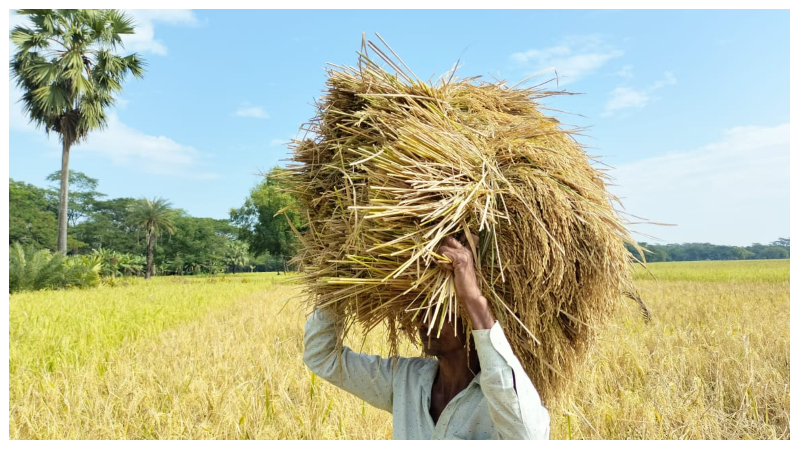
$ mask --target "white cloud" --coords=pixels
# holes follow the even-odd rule
[[[551,67],[558,73],[560,85],[574,82],[592,73],[612,59],[623,55],[623,52],[612,47],[596,36],[577,36],[564,39],[559,45],[541,49],[533,49],[512,54],[511,58],[516,64],[525,69],[537,71]]]
[[[602,116],[609,116],[620,110],[634,108],[642,108],[655,98],[651,95],[666,86],[677,84],[677,80],[671,72],[665,72],[664,77],[654,82],[649,88],[641,89],[636,89],[628,87],[618,87],[611,91],[610,97],[605,106]]]
[[[562,45],[551,47],[544,49],[534,49],[519,53],[512,54],[512,59],[519,63],[526,63],[532,60],[536,61],[553,59],[557,57],[563,57],[570,56],[572,52],[568,46]]]
[[[633,66],[631,65],[625,65],[618,71],[613,74],[626,79],[630,79],[633,78],[634,74],[633,73]]]
[[[113,165],[127,166],[134,170],[151,174],[175,176],[194,179],[210,179],[219,178],[219,174],[203,171],[204,154],[192,147],[181,144],[167,137],[149,135],[122,123],[114,111],[108,114],[107,127],[90,133],[87,139],[72,148],[71,153],[77,157],[90,155],[110,160]],[[52,134],[48,139],[42,129],[37,129],[17,110],[13,110],[13,105],[9,115],[9,131],[37,134],[41,136],[43,146],[51,149],[53,155],[60,155],[61,147],[57,135]]]
[[[754,242],[770,242],[780,237],[789,235],[789,123],[774,127],[740,127],[725,131],[720,141],[689,151],[671,153],[620,166],[609,173],[616,179],[610,190],[620,198],[628,213],[657,222],[677,224],[677,227],[635,226],[634,229],[672,243],[689,242],[706,242],[731,245],[748,245]]]
[[[249,117],[263,119],[268,119],[269,115],[264,111],[263,107],[259,106],[249,107],[240,107],[236,112],[236,116],[245,117]]]
[[[159,22],[171,25],[185,25],[194,26],[200,24],[191,10],[181,9],[174,9],[172,10],[126,10],[134,19],[136,27],[134,34],[124,36],[123,41],[126,50],[135,52],[148,53],[163,55],[167,55],[167,47],[159,40],[155,38],[155,23]]]
[[[613,90],[611,94],[611,99],[607,102],[603,115],[609,115],[615,111],[620,109],[633,108],[640,108],[646,105],[649,100],[648,94],[644,91],[625,87],[620,87]]]
[[[651,86],[650,90],[652,91],[660,89],[665,86],[673,85],[677,83],[677,80],[671,72],[665,72],[663,79],[658,80]]]
[[[135,24],[135,33],[131,35],[123,35],[123,42],[125,49],[130,52],[137,52],[167,55],[167,46],[155,37],[155,22],[171,25],[194,26],[199,25],[199,21],[191,10],[183,9],[161,10],[143,10],[124,10],[133,17]],[[17,25],[30,24],[25,17],[15,14],[13,10],[9,10],[9,23],[10,29]],[[10,55],[15,47],[10,43]]]
[[[113,164],[137,168],[144,172],[152,174],[178,176],[197,179],[219,178],[216,174],[202,171],[201,159],[205,156],[193,147],[184,145],[164,136],[152,136],[130,127],[120,122],[116,114],[112,113],[108,119],[108,125],[105,129],[92,133],[86,141],[73,148],[77,155],[84,153],[91,153],[97,156],[109,159]]]

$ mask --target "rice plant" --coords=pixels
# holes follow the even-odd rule
[[[614,206],[615,199],[606,189],[606,176],[591,165],[592,159],[558,120],[544,114],[540,99],[561,93],[451,77],[432,84],[420,81],[389,48],[367,42],[359,56],[358,67],[333,66],[328,70],[327,91],[317,104],[317,116],[305,127],[312,137],[294,142],[294,163],[284,177],[306,215],[308,232],[300,233],[303,248],[296,260],[302,265],[307,291],[316,307],[331,305],[367,330],[386,322],[394,347],[402,333],[414,342],[420,317],[440,327],[445,318],[460,314],[467,324],[470,319],[458,309],[450,274],[434,264],[442,238],[457,236],[472,249],[480,283],[513,348],[545,400],[556,397],[594,336],[625,292],[632,292],[631,260],[624,243],[636,246]],[[370,56],[368,49],[379,56],[386,69]]]
[[[210,277],[159,277],[146,284],[142,278],[129,278],[126,286],[14,293],[9,298],[9,435],[10,439],[387,439],[392,435],[391,415],[327,383],[320,383],[302,362],[303,324],[309,311],[294,301],[298,288],[272,283],[285,277],[259,273]],[[574,377],[575,390],[550,405],[552,439],[790,439],[790,316],[789,260],[777,261],[736,261],[724,264],[657,263],[651,267],[657,278],[635,280],[653,312],[653,320],[647,324],[636,315],[636,305],[628,301],[611,319]],[[344,342],[356,351],[388,355],[387,330],[381,325],[362,338],[358,329]],[[402,344],[400,355],[419,356],[419,349]],[[741,273],[742,279],[720,278],[724,273]]]

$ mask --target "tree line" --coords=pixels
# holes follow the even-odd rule
[[[70,196],[66,216],[68,220],[67,253],[75,256],[102,250],[145,257],[150,253],[154,268],[150,274],[191,274],[248,271],[285,271],[289,269],[289,261],[296,254],[298,241],[291,227],[303,231],[303,224],[282,176],[284,170],[276,166],[252,189],[242,206],[230,210],[229,219],[197,218],[161,199],[109,198],[98,190],[98,180],[76,171],[69,173]],[[39,249],[57,250],[57,218],[60,172],[56,171],[45,178],[54,185],[43,187],[9,179],[9,244],[16,242]],[[667,244],[663,245],[640,242],[648,262],[709,260],[782,259],[790,257],[790,240],[786,237],[767,244],[753,244],[747,247],[716,245],[705,243]],[[629,246],[629,251],[638,257],[636,250]]]
[[[73,170],[68,177],[71,194],[67,207],[68,226],[66,255],[108,254],[105,265],[116,265],[127,255],[140,258],[143,268],[135,273],[148,277],[154,275],[212,274],[223,272],[260,271],[285,271],[295,251],[296,237],[282,216],[273,217],[277,211],[291,205],[292,200],[288,195],[277,191],[277,185],[269,175],[254,188],[242,207],[231,209],[231,220],[193,217],[181,208],[173,208],[167,199],[109,198],[97,190],[99,180]],[[9,179],[9,245],[16,243],[37,250],[57,252],[58,238],[57,222],[59,195],[58,186],[40,186]],[[60,181],[60,172],[54,172],[46,178],[53,183]],[[109,275],[126,274],[113,270]],[[275,168],[271,175],[281,170]]]
[[[768,244],[754,243],[747,247],[735,246],[715,245],[707,243],[666,244],[662,245],[639,242],[640,247],[644,249],[644,255],[647,262],[690,261],[713,260],[775,259],[790,259],[790,238],[780,238]],[[629,244],[628,249],[637,259],[641,259],[640,254]]]
[[[99,180],[73,170],[68,177],[71,194],[67,207],[68,228],[66,253],[57,252],[57,218],[60,174],[57,170],[46,178],[53,185],[40,187],[13,179],[9,179],[9,241],[15,261],[23,261],[26,255],[22,248],[29,249],[28,260],[35,260],[34,251],[47,251],[65,256],[83,257],[70,263],[73,267],[81,262],[106,277],[126,276],[181,275],[293,270],[289,261],[297,253],[299,243],[293,229],[304,230],[300,212],[296,208],[282,169],[275,166],[251,191],[241,207],[230,209],[229,219],[196,218],[162,198],[109,198],[98,190]],[[705,243],[663,244],[640,243],[648,262],[713,260],[780,259],[790,258],[790,240],[786,237],[767,244],[753,244],[747,247],[716,245]],[[631,245],[628,250],[639,260],[639,254]],[[32,272],[29,277],[32,281],[37,275]],[[61,281],[67,283],[66,274]],[[62,258],[65,264],[71,260]]]

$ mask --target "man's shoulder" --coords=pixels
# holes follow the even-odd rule
[[[399,388],[404,391],[406,395],[417,395],[421,386],[426,385],[430,387],[435,376],[438,366],[437,360],[431,358],[417,357],[400,357],[394,367],[394,384],[395,394]]]
[[[431,370],[435,368],[437,364],[436,360],[432,358],[416,357],[398,357],[396,364],[394,369],[396,373],[405,373],[412,374],[419,371]]]

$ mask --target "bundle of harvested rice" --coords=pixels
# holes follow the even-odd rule
[[[312,137],[293,142],[294,158],[286,179],[307,215],[307,230],[299,234],[303,246],[296,259],[314,306],[331,305],[367,330],[385,321],[393,350],[402,334],[415,341],[419,317],[433,318],[438,323],[457,314],[470,321],[458,306],[450,273],[435,264],[439,243],[445,236],[468,237],[464,231],[478,232],[479,241],[465,240],[473,251],[480,285],[516,354],[545,401],[555,400],[564,390],[577,362],[624,292],[631,289],[631,259],[624,243],[634,244],[612,203],[617,200],[606,191],[605,175],[590,165],[590,157],[557,120],[542,113],[537,100],[557,93],[482,82],[474,78],[441,80],[435,84],[420,82],[385,43],[393,58],[372,42],[362,46],[358,67],[329,67],[326,93],[317,103],[318,115],[305,127]],[[368,46],[392,69],[385,70],[369,57]]]

